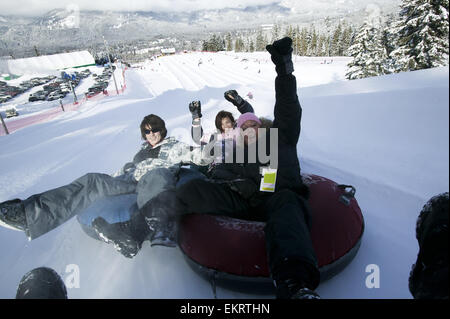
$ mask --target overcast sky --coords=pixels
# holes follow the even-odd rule
[[[48,0],[44,1],[40,0],[0,0],[0,15],[18,15],[37,16],[42,15],[56,8],[65,9],[72,11],[76,10],[127,11],[133,12],[138,11],[175,12],[173,11],[183,12],[208,9],[233,8],[244,8],[250,6],[278,3],[290,8],[297,12],[301,11],[318,10],[322,12],[325,10],[329,10],[333,7],[345,6],[347,8],[353,8],[387,4],[387,3],[400,2],[400,0]]]
[[[244,8],[248,6],[268,4],[282,1],[272,0],[75,0],[51,0],[47,1],[37,0],[0,0],[0,15],[8,15],[12,14],[19,15],[41,15],[55,8],[78,8],[81,10],[102,10],[125,11],[188,11],[204,9],[212,9],[236,7]]]

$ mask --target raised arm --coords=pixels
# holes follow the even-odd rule
[[[191,136],[193,140],[197,145],[202,145],[206,143],[202,143],[201,139],[203,135],[203,130],[201,124],[201,116],[202,118],[201,109],[201,102],[199,101],[192,101],[189,105],[189,109],[191,113],[192,117],[191,134]]]

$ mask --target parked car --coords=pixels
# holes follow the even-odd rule
[[[99,86],[93,86],[95,87],[90,87],[88,90],[88,92],[99,92],[103,91],[103,87]]]
[[[41,100],[43,101],[46,100],[47,96],[48,96],[49,92],[41,90],[42,91],[38,91],[30,95],[28,100],[31,102]]]
[[[47,101],[57,100],[58,99],[66,97],[64,96],[66,95],[62,92],[60,91],[53,91],[55,92],[51,92],[47,97]]]
[[[14,117],[19,115],[15,108],[12,108],[8,109],[5,111],[6,115],[7,118]]]
[[[2,95],[1,97],[0,95],[0,99],[2,99],[2,103],[7,101],[11,99],[13,97],[10,95]]]

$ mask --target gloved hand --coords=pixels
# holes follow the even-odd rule
[[[291,74],[294,70],[292,60],[292,39],[288,37],[275,41],[272,45],[267,45],[266,49],[271,55],[271,59],[276,67],[276,71],[278,75],[284,75]]]
[[[192,115],[193,120],[198,119],[202,117],[201,110],[201,102],[199,101],[192,101],[189,105],[189,109]]]
[[[236,90],[229,90],[224,93],[224,95],[225,99],[230,102],[237,107],[241,106],[244,102],[244,101],[239,95]]]

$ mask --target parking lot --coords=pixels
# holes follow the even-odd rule
[[[56,72],[52,75],[25,75],[14,80],[6,81],[0,81],[0,112],[4,118],[23,116],[53,107],[75,102],[79,99],[92,97],[107,90],[109,85],[115,86],[111,82],[112,73],[116,68],[115,66],[111,67],[92,66],[81,69],[73,69],[64,71],[71,77],[64,77],[63,72]]]

